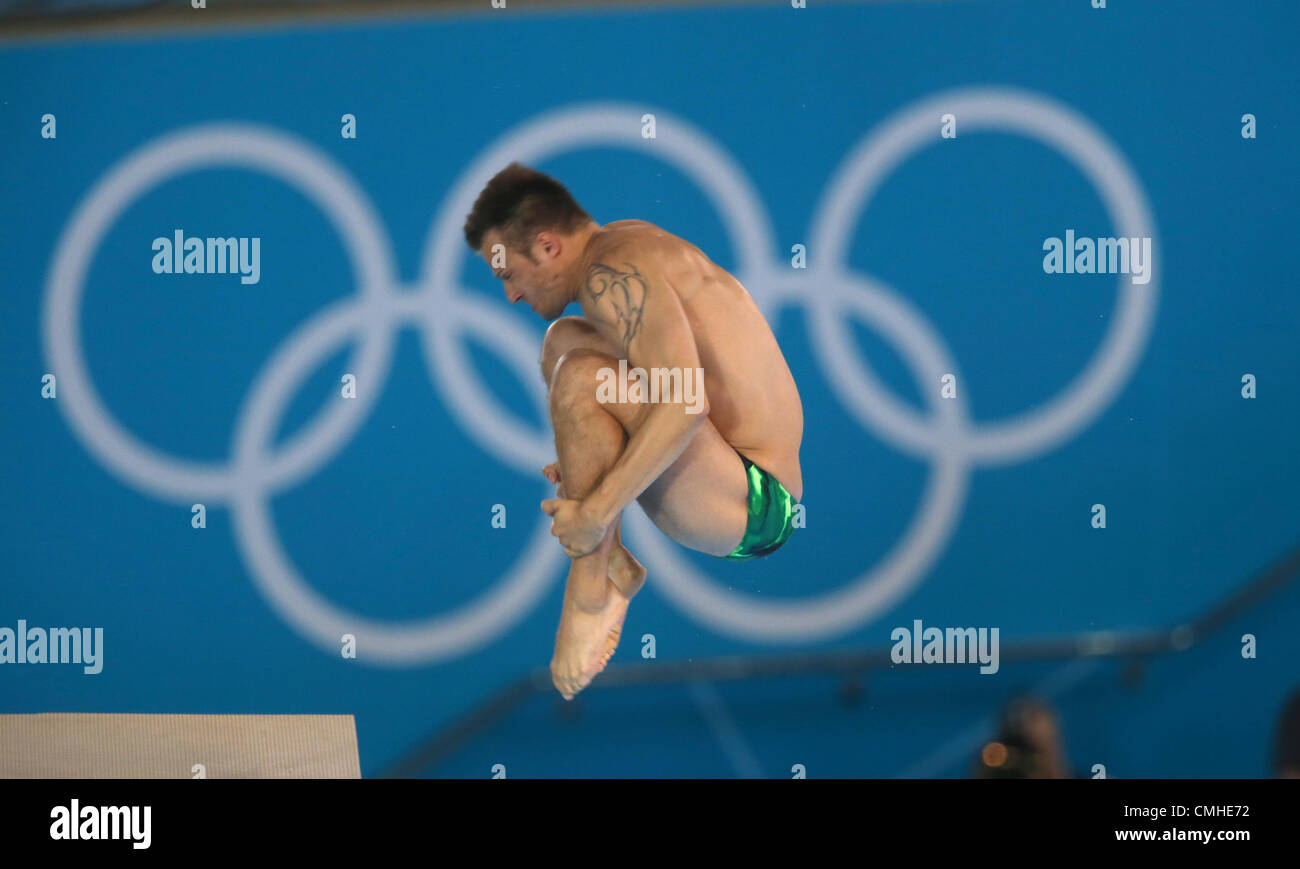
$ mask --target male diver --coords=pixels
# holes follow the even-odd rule
[[[769,325],[744,287],[696,246],[643,220],[622,220],[599,226],[558,180],[514,162],[486,183],[464,225],[465,239],[502,280],[509,303],[523,301],[550,324],[540,354],[559,460],[542,471],[557,487],[556,498],[540,504],[571,561],[551,669],[554,686],[570,700],[602,670],[616,649],[629,602],[644,583],[646,571],[621,543],[620,516],[635,499],[658,528],[683,546],[719,557],[742,560],[767,555],[783,545],[792,533],[794,507],[803,494],[799,452],[803,427],[802,406],[795,382]],[[579,303],[582,316],[561,316],[567,305]]]

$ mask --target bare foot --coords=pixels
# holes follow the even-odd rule
[[[642,587],[647,573],[646,568],[639,563],[623,545],[619,544],[611,548],[608,563],[608,575],[610,580],[623,594],[630,601]]]
[[[606,606],[598,612],[586,612],[571,601],[566,599],[557,636],[555,652],[551,665],[553,683],[565,699],[571,699],[588,685],[605,667],[617,647],[629,602],[628,597],[611,580]]]
[[[603,670],[615,652],[620,641],[622,628],[630,601],[629,597],[623,593],[622,589],[611,581],[611,586],[609,594],[609,603],[605,612],[606,617],[603,625],[605,640],[603,653],[599,665],[599,670]],[[637,589],[644,580],[645,568],[641,568],[641,576]]]

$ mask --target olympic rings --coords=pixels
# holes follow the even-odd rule
[[[336,653],[342,633],[355,634],[360,658],[381,665],[411,665],[463,656],[500,636],[535,606],[564,559],[542,516],[527,546],[494,588],[460,610],[420,621],[380,622],[343,611],[313,591],[282,550],[269,511],[269,498],[315,472],[335,455],[363,422],[387,379],[398,329],[418,328],[430,377],[464,431],[500,463],[531,476],[552,457],[551,436],[485,397],[460,339],[464,332],[495,348],[545,414],[544,395],[535,374],[535,334],[454,283],[466,260],[460,225],[486,179],[512,160],[533,164],[575,148],[615,145],[666,161],[700,186],[722,217],[737,256],[737,275],[768,314],[778,303],[806,306],[811,343],[835,393],[858,422],[902,452],[932,463],[921,505],[906,533],[879,563],[843,588],[812,599],[772,601],[722,590],[692,567],[637,508],[629,510],[626,529],[661,590],[691,617],[729,636],[759,642],[816,641],[843,633],[874,617],[911,590],[938,557],[958,522],[972,466],[1025,460],[1057,446],[1092,421],[1128,381],[1149,337],[1158,299],[1158,268],[1145,286],[1121,280],[1115,315],[1099,349],[1063,393],[1035,411],[1003,422],[974,424],[963,399],[939,399],[939,377],[959,371],[937,334],[909,303],[879,280],[847,271],[849,231],[887,175],[912,153],[938,140],[938,117],[947,112],[961,117],[964,131],[1004,130],[1035,138],[1071,159],[1098,191],[1120,236],[1156,237],[1149,207],[1132,168],[1103,134],[1078,114],[1040,95],[1012,89],[976,88],[941,93],[905,108],[860,140],[828,185],[809,237],[817,266],[798,273],[775,258],[774,236],[759,197],[739,166],[703,132],[667,112],[657,112],[659,138],[643,140],[638,122],[646,107],[600,102],[555,110],[502,136],[461,175],[429,229],[416,287],[401,288],[389,239],[371,202],[340,167],[313,146],[262,126],[210,123],[171,133],[139,149],[112,167],[79,204],[57,244],[46,284],[42,335],[48,364],[63,382],[59,406],[77,437],[102,464],[124,482],[153,497],[183,503],[197,500],[230,506],[240,555],[260,592],[290,625],[321,647]],[[354,267],[359,292],[315,315],[291,334],[264,365],[240,408],[226,464],[192,462],[161,453],[130,435],[108,412],[96,394],[82,352],[78,319],[86,272],[101,239],[132,200],[176,174],[216,165],[256,170],[291,184],[322,209],[338,231]],[[273,454],[274,432],[292,395],[312,369],[346,344],[355,344],[349,369],[363,386],[354,400],[333,402]],[[888,392],[857,352],[846,328],[848,316],[862,318],[892,340],[928,399],[929,413],[922,416]]]

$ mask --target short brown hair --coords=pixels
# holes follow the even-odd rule
[[[464,225],[465,238],[472,250],[478,252],[488,231],[494,229],[501,231],[507,245],[528,255],[537,233],[545,230],[572,232],[591,219],[562,184],[550,176],[513,161],[489,181],[479,195]]]

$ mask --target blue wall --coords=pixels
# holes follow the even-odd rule
[[[1112,3],[972,2],[482,15],[4,44],[0,51],[4,274],[0,407],[0,622],[105,628],[105,671],[90,677],[71,667],[0,667],[0,711],[355,712],[364,773],[374,774],[435,729],[550,655],[561,592],[561,562],[537,516],[548,436],[532,367],[544,324],[503,302],[499,285],[445,233],[458,259],[431,254],[435,220],[458,230],[469,194],[535,123],[597,132],[532,162],[563,180],[599,221],[643,217],[691,240],[743,279],[767,309],[805,400],[805,528],[773,559],[728,565],[628,535],[652,573],[629,615],[618,660],[639,662],[635,638],[654,634],[660,661],[740,652],[885,647],[895,625],[998,626],[1003,643],[1076,631],[1170,625],[1201,612],[1297,543],[1299,305],[1291,253],[1297,224],[1295,6],[1261,2]],[[785,775],[798,762],[812,775],[961,775],[1001,700],[1034,686],[1060,703],[1072,763],[1120,777],[1265,775],[1274,719],[1297,678],[1299,591],[1290,588],[1184,655],[1154,663],[1140,687],[1125,688],[1113,664],[1005,665],[996,676],[915,668],[874,677],[861,707],[840,706],[830,679],[589,693],[575,721],[539,698],[434,773],[481,777],[503,762],[511,775]],[[208,163],[164,177],[123,203],[92,250],[65,234],[108,174],[164,137],[206,123],[235,124],[262,159],[280,142],[303,173],[335,178],[373,211],[378,261],[392,264],[377,293],[432,289],[469,301],[425,307],[393,334],[387,378],[360,378],[358,399],[340,408],[339,377],[361,365],[342,331],[290,385],[266,455],[288,456],[324,414],[337,413],[342,432],[299,468],[234,465],[241,420],[278,357],[351,303],[359,284],[340,232],[305,192],[262,168]],[[99,402],[138,448],[215,469],[260,490],[289,568],[361,637],[361,660],[339,657],[336,627],[267,592],[274,561],[250,536],[258,495],[236,510],[231,492],[124,471],[73,418],[89,397],[52,347],[57,260],[88,252],[77,340]],[[854,149],[915,113],[932,133],[887,171],[866,208],[849,209],[845,257],[833,257],[815,229]],[[1127,288],[1113,276],[1044,274],[1041,244],[1050,236],[1123,234],[1139,223],[1156,239],[1155,280]],[[180,228],[190,235],[261,237],[261,280],[153,274],[151,242]],[[1053,123],[1075,118],[1142,219],[1124,225],[1083,168],[1049,144],[996,123],[994,97]],[[856,584],[882,595],[793,637],[794,615],[721,622],[687,599],[686,565],[710,576],[689,587],[727,593],[745,605],[805,604]],[[1104,341],[1133,326],[1131,363],[1099,378],[1103,394],[1068,425],[1023,443],[1025,414],[1053,414]],[[447,638],[431,620],[483,601],[514,576],[517,609],[470,636]],[[419,620],[439,639],[387,646],[373,625]],[[892,403],[832,375],[868,366]],[[902,339],[852,311],[854,302],[900,319]],[[826,343],[816,313],[851,337],[855,351]],[[740,178],[718,205],[696,179]],[[956,373],[959,400],[934,401],[938,375]],[[449,356],[431,379],[423,333]],[[953,110],[958,137],[939,138],[940,114]],[[807,245],[809,270],[788,267],[794,244]],[[743,217],[755,221],[756,251],[738,239]],[[1241,634],[1258,636],[1259,658],[1241,658]],[[457,343],[455,310],[480,326]],[[58,399],[40,397],[44,373],[59,376]],[[342,114],[357,115],[358,138],[339,137]],[[638,137],[645,112],[657,115],[657,139]],[[191,528],[190,505],[207,504],[207,528]],[[1122,292],[1150,319],[1120,317]],[[43,114],[57,116],[57,139],[40,138]],[[915,563],[897,563],[901,541],[915,539]],[[491,528],[492,504],[507,506],[507,528]],[[713,148],[734,174],[697,162]],[[1244,373],[1258,378],[1258,398],[1240,396]],[[1257,116],[1258,138],[1241,137],[1244,113]],[[1096,502],[1108,510],[1105,530],[1089,525]]]

